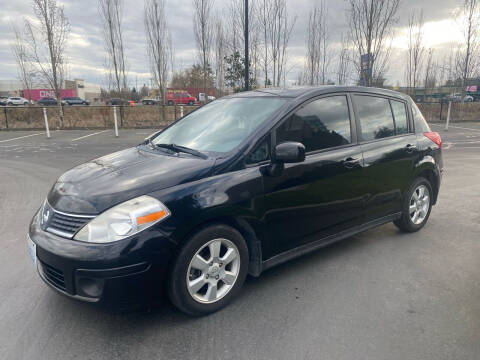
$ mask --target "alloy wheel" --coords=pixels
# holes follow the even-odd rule
[[[200,248],[191,259],[186,276],[187,288],[190,294],[197,302],[204,303],[213,303],[224,297],[233,287],[237,279],[240,272],[240,257],[238,249],[234,243],[224,238],[211,240]]]
[[[430,205],[430,195],[427,186],[422,184],[417,187],[412,194],[409,204],[409,215],[411,220],[413,224],[418,225],[422,223],[425,219],[428,213]]]

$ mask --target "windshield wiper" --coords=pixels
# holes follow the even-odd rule
[[[207,160],[208,156],[201,152],[190,148],[178,145],[173,143],[168,144],[164,144],[160,143],[162,144],[155,144],[155,147],[164,148],[165,148],[178,153],[179,152],[187,153]]]

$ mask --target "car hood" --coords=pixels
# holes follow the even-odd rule
[[[201,159],[187,155],[171,156],[158,151],[154,152],[137,147],[128,149],[107,155],[80,165],[64,173],[57,181],[50,191],[47,198],[49,203],[54,209],[70,213],[87,214],[97,214],[117,204],[135,197],[180,184],[200,179],[208,175],[215,162],[214,159]]]

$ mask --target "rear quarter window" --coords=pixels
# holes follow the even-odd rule
[[[431,130],[428,124],[416,104],[412,101],[412,105],[411,105],[413,117],[414,122],[415,132],[418,133],[430,132]]]

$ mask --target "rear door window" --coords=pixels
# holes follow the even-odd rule
[[[276,133],[277,144],[284,142],[291,141],[299,142],[303,144],[308,152],[344,145],[351,143],[351,135],[349,111],[346,95],[339,95],[317,99],[303,106],[287,119],[277,128]]]
[[[406,108],[405,103],[399,101],[391,100],[390,101],[394,117],[395,125],[395,131],[396,135],[407,134],[408,132],[408,124]]]
[[[395,135],[395,127],[391,109],[388,99],[378,97],[361,95],[354,95],[354,100],[356,105],[357,113],[360,123],[362,140],[367,141],[389,137]]]

